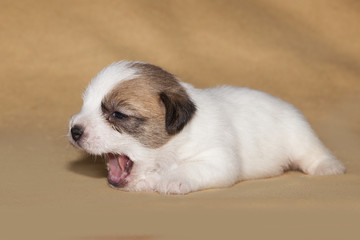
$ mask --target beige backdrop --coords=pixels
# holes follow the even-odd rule
[[[285,0],[203,1],[106,1],[0,0],[0,239],[251,239],[359,239],[360,211],[360,2],[355,0],[317,0],[289,1]],[[82,92],[92,77],[105,66],[121,59],[146,61],[162,66],[196,87],[207,87],[226,84],[251,87],[268,92],[294,104],[303,112],[326,145],[347,165],[348,174],[340,176],[312,177],[296,172],[269,179],[242,182],[230,188],[203,191],[183,196],[165,196],[154,193],[125,193],[107,187],[103,160],[85,155],[72,147],[66,140],[68,118],[80,109]]]

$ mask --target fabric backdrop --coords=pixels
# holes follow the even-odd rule
[[[0,0],[0,239],[9,239],[251,239],[358,239],[360,214],[360,2],[355,0],[318,0],[288,1],[284,0],[202,1],[179,1],[135,0],[109,1]],[[105,66],[121,59],[146,61],[165,68],[183,80],[201,88],[227,84],[250,87],[264,91],[290,102],[302,111],[322,140],[347,167],[347,174],[339,176],[311,177],[298,172],[289,172],[279,177],[241,182],[230,188],[208,190],[181,196],[166,196],[155,193],[130,193],[113,190],[107,186],[103,159],[86,155],[70,146],[66,138],[68,119],[81,108],[81,94],[92,77]]]

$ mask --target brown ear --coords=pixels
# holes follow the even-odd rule
[[[181,131],[188,122],[189,122],[196,111],[196,106],[191,100],[185,92],[181,93],[167,92],[161,92],[159,95],[161,100],[164,104],[166,109],[165,120],[166,131],[169,135],[173,135]]]

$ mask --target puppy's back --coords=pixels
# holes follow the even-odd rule
[[[233,130],[238,142],[235,150],[241,162],[242,179],[274,176],[280,174],[284,171],[290,169],[299,169],[306,173],[314,175],[323,175],[345,173],[345,168],[341,162],[337,160],[323,144],[316,135],[309,124],[299,110],[292,105],[280,99],[263,92],[246,88],[225,86],[203,90],[212,99],[211,103],[218,105],[218,114],[225,119]]]

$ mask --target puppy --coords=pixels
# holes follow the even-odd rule
[[[83,96],[83,105],[80,112],[72,117],[69,124],[69,140],[75,146],[91,154],[107,156],[108,182],[110,186],[128,191],[153,191],[172,194],[184,194],[197,190],[230,186],[241,180],[270,177],[282,174],[286,170],[296,169],[311,175],[322,175],[341,174],[345,172],[345,168],[320,141],[300,112],[293,106],[279,99],[262,92],[245,88],[227,86],[205,89],[198,89],[180,81],[170,73],[154,65],[138,62],[120,61],[105,68],[91,81]]]

